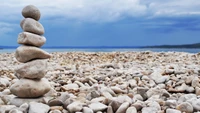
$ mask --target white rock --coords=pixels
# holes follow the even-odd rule
[[[87,107],[83,107],[83,113],[94,113],[92,109]]]
[[[24,105],[24,103],[30,104],[28,103],[33,102],[44,103],[44,99],[43,98],[45,97],[35,98],[21,98],[15,97],[11,99],[9,104],[14,105],[18,107],[22,107],[20,106]]]
[[[8,79],[4,78],[1,77],[0,80],[0,87],[8,87],[6,86],[10,85],[10,83]]]
[[[199,111],[200,109],[200,99],[195,99],[191,102],[194,109],[194,110]]]
[[[166,111],[166,113],[181,113],[181,111],[175,109],[171,109],[169,107]]]
[[[17,109],[13,109],[8,112],[10,113],[23,113],[23,112]]]
[[[129,102],[124,102],[118,109],[116,112],[117,113],[125,113],[130,104]]]
[[[186,102],[184,102],[180,104],[176,107],[176,109],[182,111],[180,112],[193,113],[193,107],[190,103]]]
[[[93,103],[89,104],[89,108],[90,108],[95,112],[99,111],[103,111],[103,110],[107,109],[107,106],[101,103],[97,102],[95,103]]]
[[[78,90],[79,88],[80,87],[76,84],[74,83],[72,84],[68,84],[63,86],[68,90]]]
[[[47,112],[51,109],[50,108],[48,105],[40,103],[32,102],[30,102],[29,111],[28,113],[49,113]]]
[[[137,113],[137,109],[134,107],[129,107],[126,111],[126,113]]]
[[[17,107],[13,105],[0,105],[0,113],[5,113],[5,112],[10,110]]]
[[[67,109],[72,113],[81,111],[83,107],[83,104],[77,101],[76,101],[72,103],[67,106]]]

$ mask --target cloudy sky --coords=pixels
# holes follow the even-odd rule
[[[173,44],[179,44],[196,43],[200,42],[200,0],[1,0],[0,5],[0,45],[16,46],[18,42],[16,42],[18,35],[22,31],[19,24],[22,19],[21,10],[27,5],[31,4],[36,6],[40,9],[42,16],[40,20],[46,30],[44,35],[47,39],[45,46],[137,46],[150,45]]]

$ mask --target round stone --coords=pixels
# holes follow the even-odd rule
[[[40,46],[44,45],[45,41],[46,43],[46,38],[42,36],[27,32],[23,32],[18,35],[18,40],[17,41],[19,44],[28,45],[39,47],[42,47]]]
[[[22,15],[26,18],[32,18],[38,21],[40,18],[41,14],[38,8],[32,5],[27,5],[29,6],[24,7],[22,11]]]
[[[31,98],[40,97],[44,95],[45,94],[50,91],[51,88],[49,83],[47,79],[43,78],[39,80],[39,79],[32,80],[30,79],[25,79],[23,78],[19,80],[13,84],[10,88],[11,93],[17,96],[17,97],[26,98]]]
[[[31,46],[27,46],[23,45],[25,46],[21,46],[17,48],[15,53],[15,57],[19,62],[24,63],[28,62],[29,61],[35,59],[47,59],[51,57],[51,55],[45,51],[39,48]]]
[[[22,20],[20,24],[21,28],[26,32],[35,33],[33,34],[43,35],[44,33],[44,27],[41,25],[43,24],[41,24],[37,21],[31,18],[26,18]]]
[[[20,65],[16,67],[18,68],[15,69],[15,75],[19,77],[19,78],[23,78],[36,79],[40,79],[44,77],[47,71],[47,60],[34,60],[29,62],[28,62]]]

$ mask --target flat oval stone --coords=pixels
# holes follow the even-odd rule
[[[45,41],[46,43],[46,38],[43,36],[38,35],[31,33],[27,32],[23,32],[18,35],[18,40],[17,41],[19,44],[30,45],[38,47],[42,47],[40,46],[44,45]]]
[[[27,46],[23,45],[24,46],[21,46],[17,48],[15,53],[15,57],[19,62],[24,63],[25,63],[31,60],[36,59],[47,59],[51,57],[51,55],[45,51],[39,48],[31,46]]]
[[[19,97],[24,98],[31,98],[40,97],[42,96],[48,92],[49,92],[51,88],[49,83],[47,79],[44,78],[40,79],[33,80],[29,79],[25,79],[23,78],[19,80],[13,84],[10,88],[11,93]]]
[[[15,69],[15,75],[19,77],[19,78],[23,78],[36,79],[40,79],[44,77],[47,71],[47,60],[34,60],[29,62],[28,62],[20,65],[16,67],[18,68]]]
[[[32,18],[38,21],[40,18],[41,14],[38,8],[32,5],[27,5],[29,6],[24,7],[22,11],[22,15],[26,18]]]
[[[40,35],[43,35],[44,33],[44,27],[41,25],[43,24],[41,24],[37,21],[31,18],[26,18],[22,20],[20,24],[21,28],[25,31],[28,32]]]
[[[39,20],[41,15],[40,10],[36,7],[32,5],[27,5],[29,6],[24,7],[22,11],[22,16],[23,14],[24,18],[32,18],[38,21]]]

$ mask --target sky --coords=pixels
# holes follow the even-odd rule
[[[200,0],[0,0],[0,45],[7,46],[18,46],[17,42],[18,34],[23,31],[20,26],[20,22],[23,18],[21,11],[27,5],[34,5],[40,9],[41,13],[41,19],[38,21],[45,27],[45,32],[44,36],[46,37],[47,41],[44,46],[134,46],[157,45],[167,44],[171,45],[176,44],[181,44],[200,43]]]

